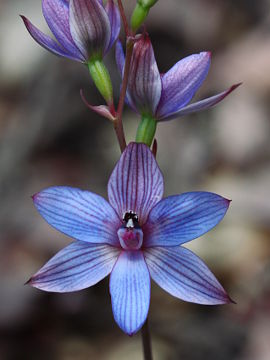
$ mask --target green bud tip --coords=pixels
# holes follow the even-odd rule
[[[158,0],[137,0],[137,3],[133,12],[131,19],[131,27],[134,33],[135,32],[138,30],[138,29],[143,23],[148,15],[149,11],[152,6],[154,6],[157,1]]]

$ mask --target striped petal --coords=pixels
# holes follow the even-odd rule
[[[74,43],[74,42],[70,33],[69,24],[69,4],[67,0],[42,0],[42,4],[43,14],[47,22],[49,27],[57,40],[65,49],[68,52],[78,59],[78,60],[83,61],[84,59],[80,52]]]
[[[115,4],[113,0],[108,0],[105,9],[108,15],[111,27],[111,36],[109,44],[107,49],[105,50],[107,51],[110,49],[116,40],[118,38],[121,26],[121,22],[120,15],[118,8]]]
[[[228,89],[218,94],[213,96],[194,103],[193,103],[182,108],[178,111],[174,113],[167,117],[160,119],[157,120],[160,121],[165,121],[169,120],[192,113],[205,110],[216,105],[226,97],[239,86],[242,84],[240,83],[239,83],[232,86]]]
[[[131,62],[128,89],[130,97],[136,108],[142,113],[151,113],[151,115],[155,115],[156,110],[160,100],[162,87],[161,80],[150,38],[146,35],[142,35],[140,39],[135,42],[132,59]]]
[[[149,148],[144,144],[130,143],[121,156],[120,160],[115,167],[109,180],[108,187],[108,196],[111,204],[118,214],[121,219],[127,211],[134,211],[138,216],[140,225],[144,224],[152,207],[162,198],[163,192],[163,178],[159,168],[153,155]]]
[[[46,291],[57,292],[68,292],[80,290],[92,286],[104,278],[111,272],[119,254],[119,250],[113,247],[106,245],[89,244],[84,242],[75,241],[60,251],[39,270],[28,282],[29,285]]]
[[[149,269],[151,277],[159,286],[172,295],[185,301],[201,304],[210,305],[224,304],[232,302],[231,300],[221,285],[212,273],[207,267],[202,260],[190,251],[182,247],[164,248],[160,248],[155,248],[147,249],[144,253],[145,259]]]
[[[103,54],[109,45],[111,37],[111,28],[108,16],[104,8],[98,0],[70,0],[70,13],[69,17],[70,23],[70,29],[73,40],[76,45],[84,56],[87,62],[92,54],[101,52]]]
[[[119,327],[127,334],[131,335],[137,332],[142,326],[146,320],[149,308],[150,300],[150,277],[148,269],[141,251],[123,251],[119,257],[111,274],[110,279],[110,291],[112,304],[112,308],[115,320]]]
[[[209,52],[202,52],[202,53],[189,56],[181,60],[172,67],[162,78],[162,93],[156,116],[159,120],[167,117],[176,112],[186,105],[192,98],[207,76],[210,65],[211,55]]]
[[[54,40],[42,32],[29,21],[26,17],[22,16],[21,16],[28,31],[34,40],[40,45],[47,50],[51,52],[56,55],[72,59],[73,60],[78,60],[78,58],[70,54]]]
[[[119,242],[117,236],[117,231],[121,224],[114,210],[106,200],[99,196],[88,191],[84,191],[76,188],[58,186],[46,189],[33,196],[34,203],[38,211],[47,222],[56,229],[73,238],[91,243],[112,245],[119,246]]]
[[[144,227],[144,246],[148,247],[157,246],[176,246],[192,240],[202,235],[210,230],[222,220],[229,206],[230,201],[216,194],[207,192],[190,192],[179,195],[171,196],[160,201],[152,210],[149,215],[147,223]]]

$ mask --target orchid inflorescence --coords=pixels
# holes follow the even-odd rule
[[[174,119],[190,113],[207,109],[217,104],[236,88],[239,84],[209,98],[190,104],[192,98],[205,79],[210,67],[211,54],[207,52],[191,55],[179,61],[166,74],[160,74],[149,35],[144,30],[142,34],[137,32],[157,0],[138,0],[129,26],[121,1],[108,0],[105,6],[102,0],[42,0],[43,14],[55,39],[42,33],[27,18],[23,17],[26,28],[34,39],[42,46],[54,54],[81,62],[87,66],[94,83],[107,103],[96,106],[91,105],[82,97],[90,108],[113,122],[122,154],[112,173],[108,183],[108,201],[96,194],[75,188],[63,186],[51,187],[33,195],[34,205],[42,216],[51,226],[74,239],[72,243],[60,251],[39,270],[27,283],[44,291],[65,292],[80,290],[95,284],[110,274],[110,291],[113,313],[116,322],[125,333],[132,335],[140,329],[147,319],[150,301],[151,278],[162,288],[174,296],[186,301],[209,305],[230,303],[231,299],[203,261],[182,245],[208,232],[222,220],[229,206],[229,200],[210,192],[190,192],[163,198],[163,177],[155,159],[156,141],[154,155],[151,149],[158,122]],[[141,117],[135,141],[126,146],[122,123],[122,114],[124,102]],[[103,61],[104,56],[115,46],[116,63],[122,79],[121,92],[118,106],[116,108],[110,74]],[[119,38],[122,17],[126,38],[126,55]]]

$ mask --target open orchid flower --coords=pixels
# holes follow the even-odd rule
[[[157,121],[164,121],[176,118],[180,116],[210,108],[218,103],[241,84],[233,85],[228,89],[218,94],[200,101],[190,104],[189,103],[207,76],[210,65],[211,56],[210,52],[202,52],[198,54],[191,55],[177,62],[169,71],[164,74],[160,74],[158,69],[150,39],[147,34],[143,34],[135,43],[131,63],[126,101],[133,110],[143,115],[151,116]],[[125,57],[121,43],[117,40],[116,47],[116,60],[121,76],[124,72]]]
[[[230,303],[230,299],[223,288],[201,259],[181,245],[206,233],[220,222],[227,211],[230,201],[218,195],[207,192],[191,192],[163,198],[163,177],[152,153],[145,144],[130,143],[127,147],[113,171],[108,184],[108,202],[103,198],[91,192],[69,187],[50,187],[33,196],[35,206],[46,221],[56,229],[76,240],[59,252],[29,280],[29,284],[42,290],[56,292],[69,292],[83,289],[95,284],[110,274],[110,292],[114,317],[121,330],[130,335],[136,333],[143,325],[147,317],[150,301],[150,278],[172,295],[183,300],[196,303],[212,305]]]
[[[113,0],[108,0],[106,7],[103,6],[102,0],[42,0],[43,15],[56,40],[45,34],[38,29],[26,18],[22,16],[24,22],[27,29],[36,42],[54,54],[82,62],[86,62],[93,56],[98,56],[103,57],[112,46],[119,34],[120,28],[120,16],[119,11]]]

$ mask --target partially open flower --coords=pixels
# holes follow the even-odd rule
[[[207,109],[217,104],[241,84],[233,85],[228,89],[218,94],[203,100],[190,104],[189,103],[207,76],[210,65],[211,56],[210,52],[202,52],[198,54],[191,55],[177,62],[169,71],[160,75],[149,36],[144,33],[136,42],[134,46],[127,92],[127,102],[133,110],[143,115],[149,116],[153,117],[156,121],[164,121],[176,118],[183,115]],[[118,41],[116,45],[116,59],[120,73],[123,77],[125,58],[121,43]]]
[[[103,198],[91,192],[69,187],[50,187],[33,196],[35,206],[46,221],[53,227],[76,240],[59,252],[29,280],[29,284],[42,290],[56,292],[68,292],[84,289],[97,283],[110,273],[110,292],[114,317],[121,330],[130,335],[138,331],[147,319],[150,301],[150,277],[165,290],[175,297],[191,302],[210,305],[230,303],[231,300],[221,285],[202,260],[181,245],[206,233],[220,222],[227,211],[230,201],[218,195],[207,192],[192,192],[163,198],[163,177],[152,153],[146,145],[131,143],[125,150],[113,171],[108,184],[108,202]]]
[[[120,28],[120,16],[119,11],[113,0],[108,0],[106,7],[103,6],[102,0],[42,0],[42,8],[45,19],[56,40],[53,39],[42,32],[31,23],[26,17],[22,16],[24,22],[27,29],[31,35],[41,46],[55,54],[61,56],[82,62],[88,62],[92,56],[98,56],[102,58],[112,46],[119,34]]]

